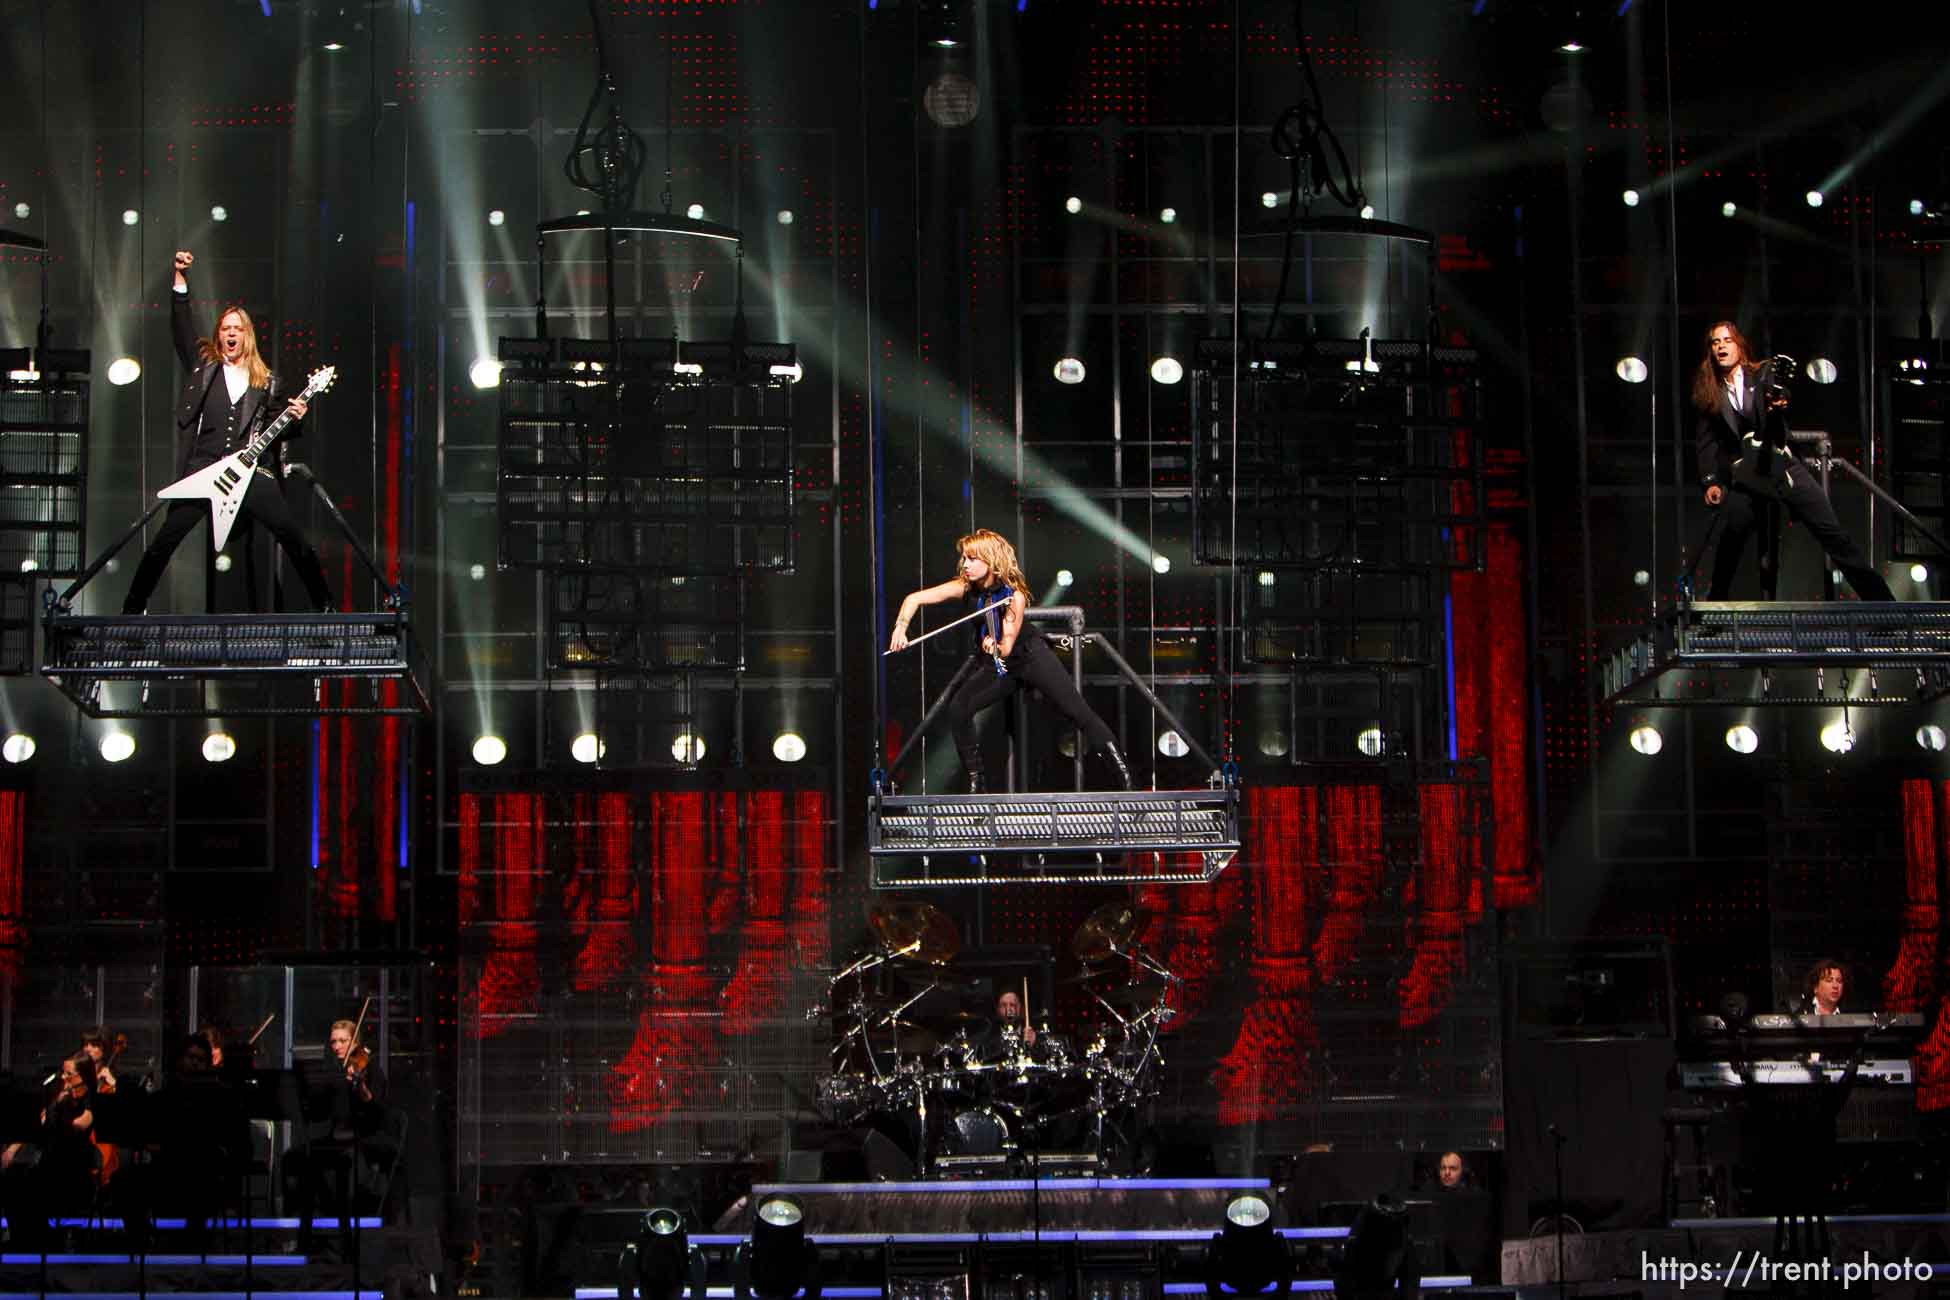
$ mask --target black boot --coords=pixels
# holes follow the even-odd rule
[[[1100,754],[1113,770],[1123,790],[1129,793],[1133,788],[1133,782],[1129,767],[1125,758],[1114,743],[1106,743],[1100,747]]]
[[[966,793],[973,795],[986,794],[989,790],[982,754],[979,745],[972,750],[958,747],[958,754],[967,779]]]

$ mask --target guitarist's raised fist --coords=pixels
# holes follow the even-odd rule
[[[174,269],[178,272],[186,271],[192,266],[194,258],[192,253],[184,250],[177,250],[174,254],[173,263]]]

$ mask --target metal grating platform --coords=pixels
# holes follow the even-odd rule
[[[1950,691],[1950,602],[1700,602],[1669,612],[1604,660],[1604,689],[1608,702],[1671,706],[1747,703],[1779,705],[1897,705],[1933,701]]]
[[[406,613],[261,615],[80,616],[53,611],[45,617],[41,672],[91,717],[365,715],[422,713],[430,710],[417,649]]]
[[[877,796],[870,797],[869,844],[875,888],[1017,883],[1122,882],[1172,883],[1209,881],[1223,871],[1241,845],[1237,788],[1211,790],[1048,794]]]

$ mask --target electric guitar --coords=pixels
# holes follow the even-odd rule
[[[211,538],[214,550],[221,551],[231,532],[249,488],[254,469],[263,453],[285,432],[294,419],[288,407],[238,451],[159,490],[158,497],[164,500],[207,500],[211,508]],[[336,378],[336,367],[324,366],[312,372],[303,391],[294,400],[306,401],[330,388]]]

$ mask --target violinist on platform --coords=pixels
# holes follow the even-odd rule
[[[38,1142],[14,1151],[5,1171],[5,1205],[14,1240],[27,1241],[45,1230],[48,1220],[87,1213],[92,1207],[98,1156],[91,1139],[95,1085],[93,1061],[79,1053],[63,1061],[57,1074],[58,1090],[41,1110]]]
[[[315,1082],[309,1090],[308,1111],[312,1116],[306,1146],[288,1152],[286,1162],[300,1225],[299,1248],[308,1250],[316,1205],[327,1197],[344,1230],[354,1216],[353,1188],[371,1181],[372,1171],[391,1161],[392,1153],[383,1136],[387,1079],[370,1049],[358,1041],[360,1025],[352,1020],[337,1020],[329,1029],[327,1067],[336,1069],[327,1081]]]

